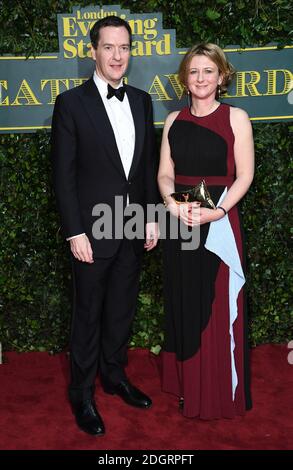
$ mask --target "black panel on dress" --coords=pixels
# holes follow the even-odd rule
[[[200,227],[200,245],[195,251],[181,250],[182,239],[164,240],[164,265],[170,268],[164,273],[165,309],[168,313],[165,318],[166,326],[166,332],[164,349],[168,352],[176,352],[177,360],[184,361],[194,356],[201,346],[201,337],[203,330],[207,327],[212,311],[212,305],[215,295],[215,283],[221,260],[218,256],[207,250],[204,246],[208,230],[210,224],[206,224]]]
[[[168,136],[171,150],[171,156],[175,164],[176,174],[183,175],[194,175],[203,176],[214,175],[223,176],[227,175],[227,144],[223,137],[211,130],[195,123],[183,120],[175,120],[170,128]]]
[[[165,296],[166,326],[165,351],[170,352],[176,352],[177,360],[183,361],[194,356],[201,346],[201,337],[203,330],[207,327],[212,311],[212,305],[215,295],[215,283],[220,264],[220,258],[204,247],[209,228],[209,223],[191,230],[200,230],[200,246],[194,251],[185,251],[181,249],[182,239],[173,240],[167,239],[164,244],[164,251],[165,265],[170,267],[165,274]],[[168,137],[171,150],[171,155],[175,165],[175,174],[205,176],[227,176],[227,156],[228,146],[224,138],[215,132],[194,122],[179,119],[174,121],[169,131]],[[223,186],[212,186],[209,188],[212,199],[217,202],[224,188]],[[185,186],[176,184],[176,190],[184,190]]]

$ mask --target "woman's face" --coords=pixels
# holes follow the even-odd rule
[[[191,94],[198,99],[205,99],[216,95],[217,88],[222,82],[222,76],[219,72],[217,65],[210,59],[204,55],[197,55],[192,58],[187,73],[187,87]]]

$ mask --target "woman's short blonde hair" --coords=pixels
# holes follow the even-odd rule
[[[178,76],[181,83],[184,87],[186,92],[187,90],[188,92],[187,83],[190,63],[193,57],[197,55],[203,55],[207,57],[217,65],[219,72],[223,78],[222,82],[217,93],[217,97],[222,94],[225,93],[235,74],[235,71],[233,67],[228,61],[223,51],[220,47],[215,44],[211,43],[201,43],[191,47],[184,57],[180,65],[179,70]]]

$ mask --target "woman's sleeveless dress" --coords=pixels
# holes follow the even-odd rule
[[[249,385],[247,328],[243,286],[245,280],[242,268],[243,264],[243,238],[237,206],[219,221],[200,226],[200,243],[198,248],[193,250],[182,250],[182,240],[168,238],[164,243],[164,281],[166,324],[163,356],[163,390],[184,398],[183,414],[187,417],[198,417],[203,419],[228,418],[244,414],[246,409],[251,408]],[[234,144],[234,136],[230,123],[230,106],[221,103],[215,111],[204,117],[193,116],[187,106],[181,111],[171,126],[168,136],[172,156],[175,166],[175,191],[182,191],[191,187],[205,178],[213,202],[217,205],[235,179]]]

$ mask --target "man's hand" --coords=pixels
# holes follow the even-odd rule
[[[146,241],[144,245],[144,248],[148,251],[152,250],[157,244],[159,236],[159,230],[158,223],[152,222],[146,224]]]
[[[70,240],[70,246],[72,253],[76,259],[83,262],[92,263],[94,262],[93,257],[93,253],[90,242],[88,238],[85,234],[84,234]]]

